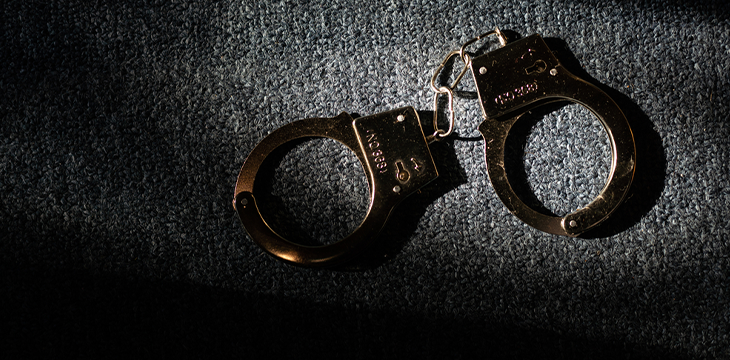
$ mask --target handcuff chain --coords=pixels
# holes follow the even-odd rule
[[[450,86],[443,86],[437,87],[435,83],[437,78],[450,59],[454,56],[461,55],[457,49],[449,53],[436,69],[429,83],[431,90],[435,92],[434,97],[434,105],[433,124],[435,131],[430,137],[433,141],[449,136],[453,132],[455,123],[454,102],[454,98],[453,91],[462,79],[469,67],[469,63],[465,63],[464,67],[454,81]],[[448,95],[449,126],[447,130],[440,129],[438,125],[438,115],[439,111],[438,106],[440,95]]]
[[[459,52],[460,57],[465,64],[470,64],[471,62],[470,56],[465,51],[468,46],[480,40],[489,36],[494,35],[498,36],[500,42],[500,46],[503,47],[507,44],[507,38],[501,31],[498,27],[495,27],[495,30],[490,31],[486,33],[480,35],[468,41],[463,44],[458,52]]]
[[[501,47],[506,45],[507,40],[505,35],[497,28],[496,29],[480,35],[462,44],[459,50],[455,50],[450,52],[439,65],[434,72],[429,85],[434,94],[434,105],[433,124],[435,132],[428,137],[430,142],[442,139],[453,133],[455,123],[454,100],[453,90],[456,88],[471,65],[471,58],[465,51],[466,47],[483,38],[493,35],[498,35]],[[463,68],[450,86],[436,86],[436,79],[450,59],[458,55],[464,64]],[[448,99],[448,103],[449,125],[447,130],[440,129],[438,125],[438,112],[439,95],[447,95]]]

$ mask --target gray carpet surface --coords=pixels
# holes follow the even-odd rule
[[[16,359],[40,355],[59,357],[279,357],[315,353],[326,357],[375,358],[730,358],[729,201],[730,7],[722,1],[447,1],[439,3],[330,0],[305,2],[187,1],[4,1],[0,13],[0,312],[7,334],[3,352]],[[231,204],[236,177],[248,153],[270,132],[299,118],[335,116],[344,111],[362,116],[413,105],[427,124],[434,106],[428,80],[447,52],[497,25],[513,40],[539,32],[568,70],[602,88],[621,106],[634,131],[638,151],[636,177],[627,200],[604,225],[576,239],[550,235],[529,227],[510,214],[496,196],[487,176],[482,139],[477,130],[481,115],[472,80],[467,76],[456,94],[456,135],[430,147],[441,177],[398,207],[370,252],[350,267],[314,270],[288,266],[263,253],[244,231]],[[276,230],[304,244],[328,244],[357,228],[367,209],[368,185],[356,156],[334,140],[315,139],[295,143],[273,155],[257,182],[265,216]],[[610,146],[601,124],[586,109],[574,104],[553,106],[520,121],[508,140],[508,176],[526,202],[561,216],[587,204],[601,191],[610,168]],[[461,67],[455,61],[438,80],[447,83]],[[489,41],[476,52],[489,51]]]

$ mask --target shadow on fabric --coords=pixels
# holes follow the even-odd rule
[[[577,338],[549,331],[468,319],[370,309],[354,303],[345,307],[300,301],[279,296],[230,291],[190,284],[127,278],[113,275],[91,274],[85,271],[53,269],[35,266],[3,264],[1,284],[6,291],[0,299],[6,332],[4,351],[7,359],[41,357],[66,358],[215,358],[241,356],[252,358],[268,358],[299,357],[303,354],[357,358],[471,358],[478,357],[530,359],[686,359],[687,355],[661,348]]]

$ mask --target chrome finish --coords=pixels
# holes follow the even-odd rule
[[[440,90],[443,90],[443,92],[436,92],[434,95],[433,127],[434,125],[435,132],[427,138],[430,143],[434,141],[439,140],[452,134],[454,127],[455,122],[454,103],[454,99],[453,92],[450,88],[446,87],[441,87]],[[448,96],[448,104],[449,122],[449,126],[447,130],[440,129],[438,125],[438,106],[439,96],[443,94]]]
[[[442,87],[437,87],[435,83],[438,76],[450,59],[454,56],[459,55],[459,51],[451,51],[444,59],[439,65],[432,76],[430,83],[431,90],[438,93],[443,93]],[[465,63],[464,67],[459,74],[452,84],[448,88],[453,91],[458,85],[469,68],[469,63]]]
[[[446,137],[453,133],[455,123],[454,100],[453,90],[458,86],[469,67],[467,63],[457,76],[453,83],[449,87],[443,86],[437,87],[435,83],[436,79],[450,59],[455,56],[459,55],[459,51],[452,51],[447,55],[434,72],[429,83],[431,90],[435,92],[434,97],[434,108],[433,123],[435,131],[433,134],[428,137],[429,143]],[[447,130],[440,129],[438,123],[438,101],[440,95],[448,95],[448,101],[449,126]]]
[[[281,260],[301,266],[318,267],[337,265],[358,255],[372,242],[385,223],[394,207],[405,198],[436,178],[438,174],[416,112],[411,106],[374,115],[354,119],[345,112],[333,118],[319,118],[299,120],[275,130],[256,146],[244,163],[237,179],[233,205],[244,227],[255,242],[268,253]],[[370,191],[370,201],[367,213],[363,221],[353,233],[336,243],[323,246],[304,246],[288,241],[276,233],[263,219],[253,193],[256,176],[265,158],[278,147],[293,140],[307,137],[327,137],[341,142],[356,154],[366,173]]]
[[[495,191],[510,212],[529,225],[545,232],[562,235],[576,236],[594,227],[609,217],[622,202],[629,190],[636,167],[636,159],[634,139],[629,123],[617,104],[605,93],[593,85],[573,75],[564,68],[550,50],[539,35],[532,35],[489,53],[471,59],[471,67],[485,120],[480,124],[479,129],[485,140],[485,153],[489,177]],[[570,101],[581,105],[590,110],[601,122],[608,135],[612,151],[611,168],[606,185],[596,199],[585,207],[563,217],[550,216],[537,212],[521,201],[510,185],[505,170],[504,158],[505,142],[510,129],[517,120],[529,110],[556,101]],[[474,70],[486,68],[485,72]]]
[[[471,65],[471,60],[469,55],[465,51],[468,46],[482,39],[495,34],[498,38],[502,47],[506,46],[507,42],[506,36],[502,33],[498,27],[495,27],[495,30],[490,31],[486,33],[480,35],[468,41],[463,44],[458,52],[463,63],[468,67]]]
[[[299,120],[275,130],[256,146],[244,163],[238,176],[233,204],[245,229],[259,246],[274,257],[292,264],[311,267],[320,267],[336,265],[354,258],[368,246],[383,227],[393,209],[405,198],[439,176],[427,144],[452,134],[454,127],[454,91],[469,68],[474,78],[484,120],[478,127],[485,140],[485,155],[489,177],[495,191],[510,212],[529,225],[545,232],[562,235],[576,236],[596,226],[610,216],[624,199],[631,185],[636,165],[634,138],[629,123],[616,103],[600,89],[568,72],[555,57],[539,35],[533,35],[510,44],[498,28],[468,41],[457,51],[450,52],[434,72],[429,85],[434,92],[434,134],[424,135],[417,112],[411,106],[355,119],[346,113],[330,118],[318,118]],[[356,154],[366,173],[370,191],[367,214],[359,226],[345,238],[333,244],[322,246],[304,246],[288,241],[276,233],[263,219],[253,192],[257,173],[267,156],[278,147],[288,142],[304,137],[327,137],[341,142]],[[612,152],[612,164],[607,183],[597,198],[584,208],[562,217],[549,216],[535,211],[520,200],[507,179],[504,161],[505,140],[514,123],[528,111],[551,102],[568,100],[588,108],[600,120],[609,136]],[[465,66],[450,86],[436,86],[436,78],[453,56],[460,56]],[[492,52],[472,58],[465,49],[477,41],[491,35],[497,35],[502,47]],[[438,127],[438,104],[440,95],[448,96],[449,127],[445,130]]]

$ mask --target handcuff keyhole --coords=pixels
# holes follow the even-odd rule
[[[399,161],[396,161],[396,176],[399,181],[403,183],[407,182],[410,178],[410,174],[409,173],[405,168],[403,162]]]
[[[355,154],[342,143],[328,138],[308,138],[287,143],[273,151],[267,158],[257,174],[254,186],[254,195],[262,217],[272,229],[286,240],[306,246],[319,246],[331,244],[343,239],[357,228],[365,217],[369,203],[369,188],[362,165]]]
[[[535,74],[544,72],[547,67],[545,61],[541,60],[537,60],[533,65],[525,69],[526,73],[529,75],[531,74]]]
[[[564,102],[545,105],[523,115],[513,126],[507,138],[505,149],[505,168],[510,184],[515,192],[525,204],[538,211],[550,215],[563,216],[586,206],[598,196],[606,183],[611,163],[611,150],[607,135],[599,120],[587,109],[577,104]]]

